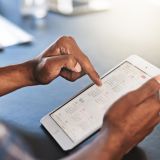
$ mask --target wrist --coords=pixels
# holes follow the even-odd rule
[[[35,74],[35,70],[37,65],[37,61],[35,60],[32,60],[25,62],[19,65],[21,66],[20,68],[22,69],[19,71],[23,72],[24,84],[25,86],[29,86],[38,85],[39,83],[36,79]]]
[[[95,141],[98,141],[99,145],[101,149],[100,153],[103,154],[101,153],[105,154],[103,156],[105,160],[107,159],[108,160],[121,160],[125,154],[125,140],[124,142],[125,137],[121,134],[119,133],[111,133],[107,130],[104,130],[100,131],[100,134]]]
[[[34,71],[36,64],[37,63],[33,60],[34,61],[29,61],[21,64],[13,65],[5,67],[1,67],[0,70],[0,84],[1,88],[0,92],[0,96],[2,96],[13,91],[23,87],[30,86],[38,84],[34,77]]]
[[[116,138],[111,136],[107,133],[100,131],[100,132],[96,139],[91,143],[79,151],[65,159],[68,160],[82,160],[80,159],[86,160],[90,159],[95,160],[99,159],[102,160],[121,160],[124,154],[123,153],[121,149],[121,144],[119,140],[119,139]]]

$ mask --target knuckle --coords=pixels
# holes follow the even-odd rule
[[[71,51],[72,53],[72,47],[75,46],[76,42],[75,41],[72,37],[68,36],[63,36],[58,40],[57,44],[58,43],[59,48],[63,48],[64,51],[65,49],[67,53],[70,54]]]
[[[149,91],[153,91],[158,89],[156,88],[159,88],[159,85],[153,77],[152,79],[147,82],[146,85],[147,86]]]
[[[61,46],[65,45],[67,37],[65,36],[63,36],[59,38],[57,42],[59,46]]]
[[[59,41],[63,41],[67,39],[67,36],[63,36],[59,38]]]
[[[65,43],[69,42],[74,41],[74,38],[70,36],[63,36],[59,38],[59,42]]]
[[[72,41],[76,41],[75,40],[72,36],[67,36],[68,40]]]

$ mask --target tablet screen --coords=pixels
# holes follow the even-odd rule
[[[89,136],[96,131],[102,126],[103,118],[104,114],[109,107],[119,98],[126,93],[139,87],[145,82],[151,78],[151,77],[141,70],[136,67],[132,64],[126,61],[114,70],[105,76],[102,80],[103,85],[100,88],[95,85],[92,86],[72,100],[54,112],[50,115],[54,120],[63,130],[66,134],[74,143],[78,143],[80,142]]]

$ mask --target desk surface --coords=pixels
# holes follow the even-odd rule
[[[111,9],[103,13],[89,14],[84,16],[68,17],[58,15],[53,13],[49,13],[48,17],[44,20],[45,24],[41,21],[36,22],[32,19],[23,19],[20,15],[19,6],[20,4],[20,0],[11,1],[1,0],[0,3],[0,13],[30,33],[36,38],[32,45],[21,45],[7,48],[2,52],[0,52],[0,66],[23,62],[36,56],[52,42],[62,35],[73,35],[82,49],[89,57],[100,74],[104,73],[113,67],[122,60],[132,54],[136,54],[141,56],[160,68],[160,40],[160,2],[157,0],[134,0],[130,1],[126,0],[110,0],[111,4]],[[65,81],[61,78],[57,79],[49,85],[45,86],[27,87],[0,98],[0,105],[1,109],[0,113],[0,117],[4,120],[17,126],[18,128],[30,133],[29,135],[24,135],[32,146],[36,155],[45,160],[57,159],[66,155],[58,146],[54,140],[47,134],[40,125],[39,120],[46,114],[65,102],[91,82],[88,77],[84,77],[73,83]],[[159,147],[160,149],[160,127],[157,127],[151,135],[139,145],[140,148],[135,149],[124,159],[135,160],[159,160],[160,156]]]

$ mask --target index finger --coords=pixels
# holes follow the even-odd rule
[[[58,42],[59,48],[61,48],[60,51],[61,49],[61,54],[72,54],[74,56],[81,66],[83,71],[90,77],[92,81],[98,85],[101,85],[101,80],[98,74],[88,58],[81,50],[78,45],[74,39],[75,38],[69,37],[71,36],[67,37],[65,36],[61,38],[60,38]]]
[[[93,82],[99,86],[102,85],[102,84],[99,74],[98,74],[93,66],[87,56],[82,53],[78,59],[77,61],[79,62],[82,67],[83,71],[88,75]]]
[[[81,66],[83,71],[90,77],[93,82],[100,86],[102,84],[101,81],[101,80],[98,74],[88,58],[81,50],[80,48],[74,39],[75,38],[69,37],[63,37],[61,42],[61,45],[63,42],[63,47],[65,48],[65,52],[68,54],[70,54],[74,55],[76,59],[79,63]]]

